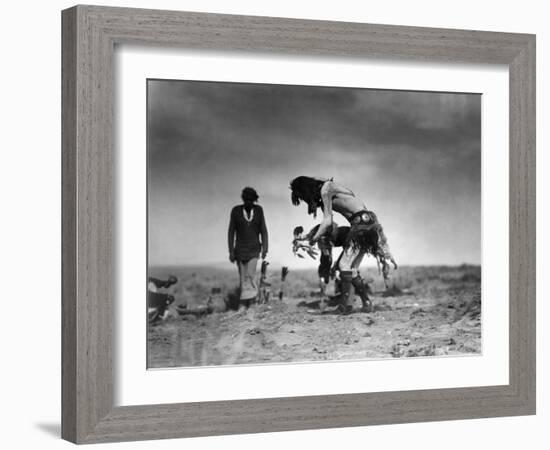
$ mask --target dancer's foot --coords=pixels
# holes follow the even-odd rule
[[[340,304],[337,308],[338,313],[342,314],[343,315],[348,315],[352,313],[353,311],[353,307],[352,305],[348,305]]]

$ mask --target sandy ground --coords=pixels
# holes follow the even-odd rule
[[[148,325],[148,364],[149,368],[235,364],[280,363],[286,362],[475,354],[481,351],[480,267],[476,266],[454,267],[418,267],[400,268],[389,291],[384,291],[380,281],[372,283],[375,290],[372,298],[376,309],[371,313],[360,312],[361,302],[356,298],[356,312],[345,317],[326,309],[322,313],[318,307],[318,300],[314,295],[317,284],[315,271],[291,272],[285,290],[286,294],[282,302],[274,295],[269,303],[255,306],[245,311],[232,311],[194,316],[177,316]],[[157,270],[156,275],[175,273],[181,280],[175,291],[176,303],[191,308],[205,304],[210,287],[220,284],[226,291],[234,275],[200,268],[180,270],[172,269]],[[374,271],[369,271],[365,277],[380,278]],[[276,294],[280,287],[274,282],[271,290]]]

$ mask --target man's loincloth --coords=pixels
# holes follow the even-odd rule
[[[381,236],[382,228],[375,214],[371,211],[363,210],[352,215],[349,220],[351,226],[345,242],[345,247],[350,247],[375,256],[380,254],[381,248]]]

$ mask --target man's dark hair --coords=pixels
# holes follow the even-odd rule
[[[250,201],[256,201],[260,198],[259,197],[255,189],[251,187],[246,187],[242,190],[241,197],[243,201],[245,201],[249,200]]]
[[[291,200],[293,205],[298,206],[302,200],[308,204],[308,213],[316,216],[316,212],[319,207],[323,210],[323,204],[321,196],[321,188],[325,182],[324,181],[305,176],[300,176],[291,181],[290,186],[292,192],[291,195]]]

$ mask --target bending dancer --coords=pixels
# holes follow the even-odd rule
[[[291,181],[290,187],[292,192],[291,197],[292,203],[297,207],[302,200],[308,207],[308,213],[316,217],[317,209],[321,208],[323,215],[323,219],[309,244],[315,244],[333,229],[333,211],[338,212],[350,222],[350,228],[344,246],[343,252],[338,263],[342,285],[343,313],[350,313],[352,309],[352,301],[350,297],[351,285],[355,287],[357,292],[366,291],[364,283],[359,274],[358,269],[366,253],[373,255],[381,266],[386,286],[389,275],[389,260],[397,270],[397,265],[390,251],[385,234],[374,212],[368,210],[363,202],[349,189],[330,179],[304,176],[300,176]],[[371,310],[370,300],[362,298],[363,309],[367,311]]]

